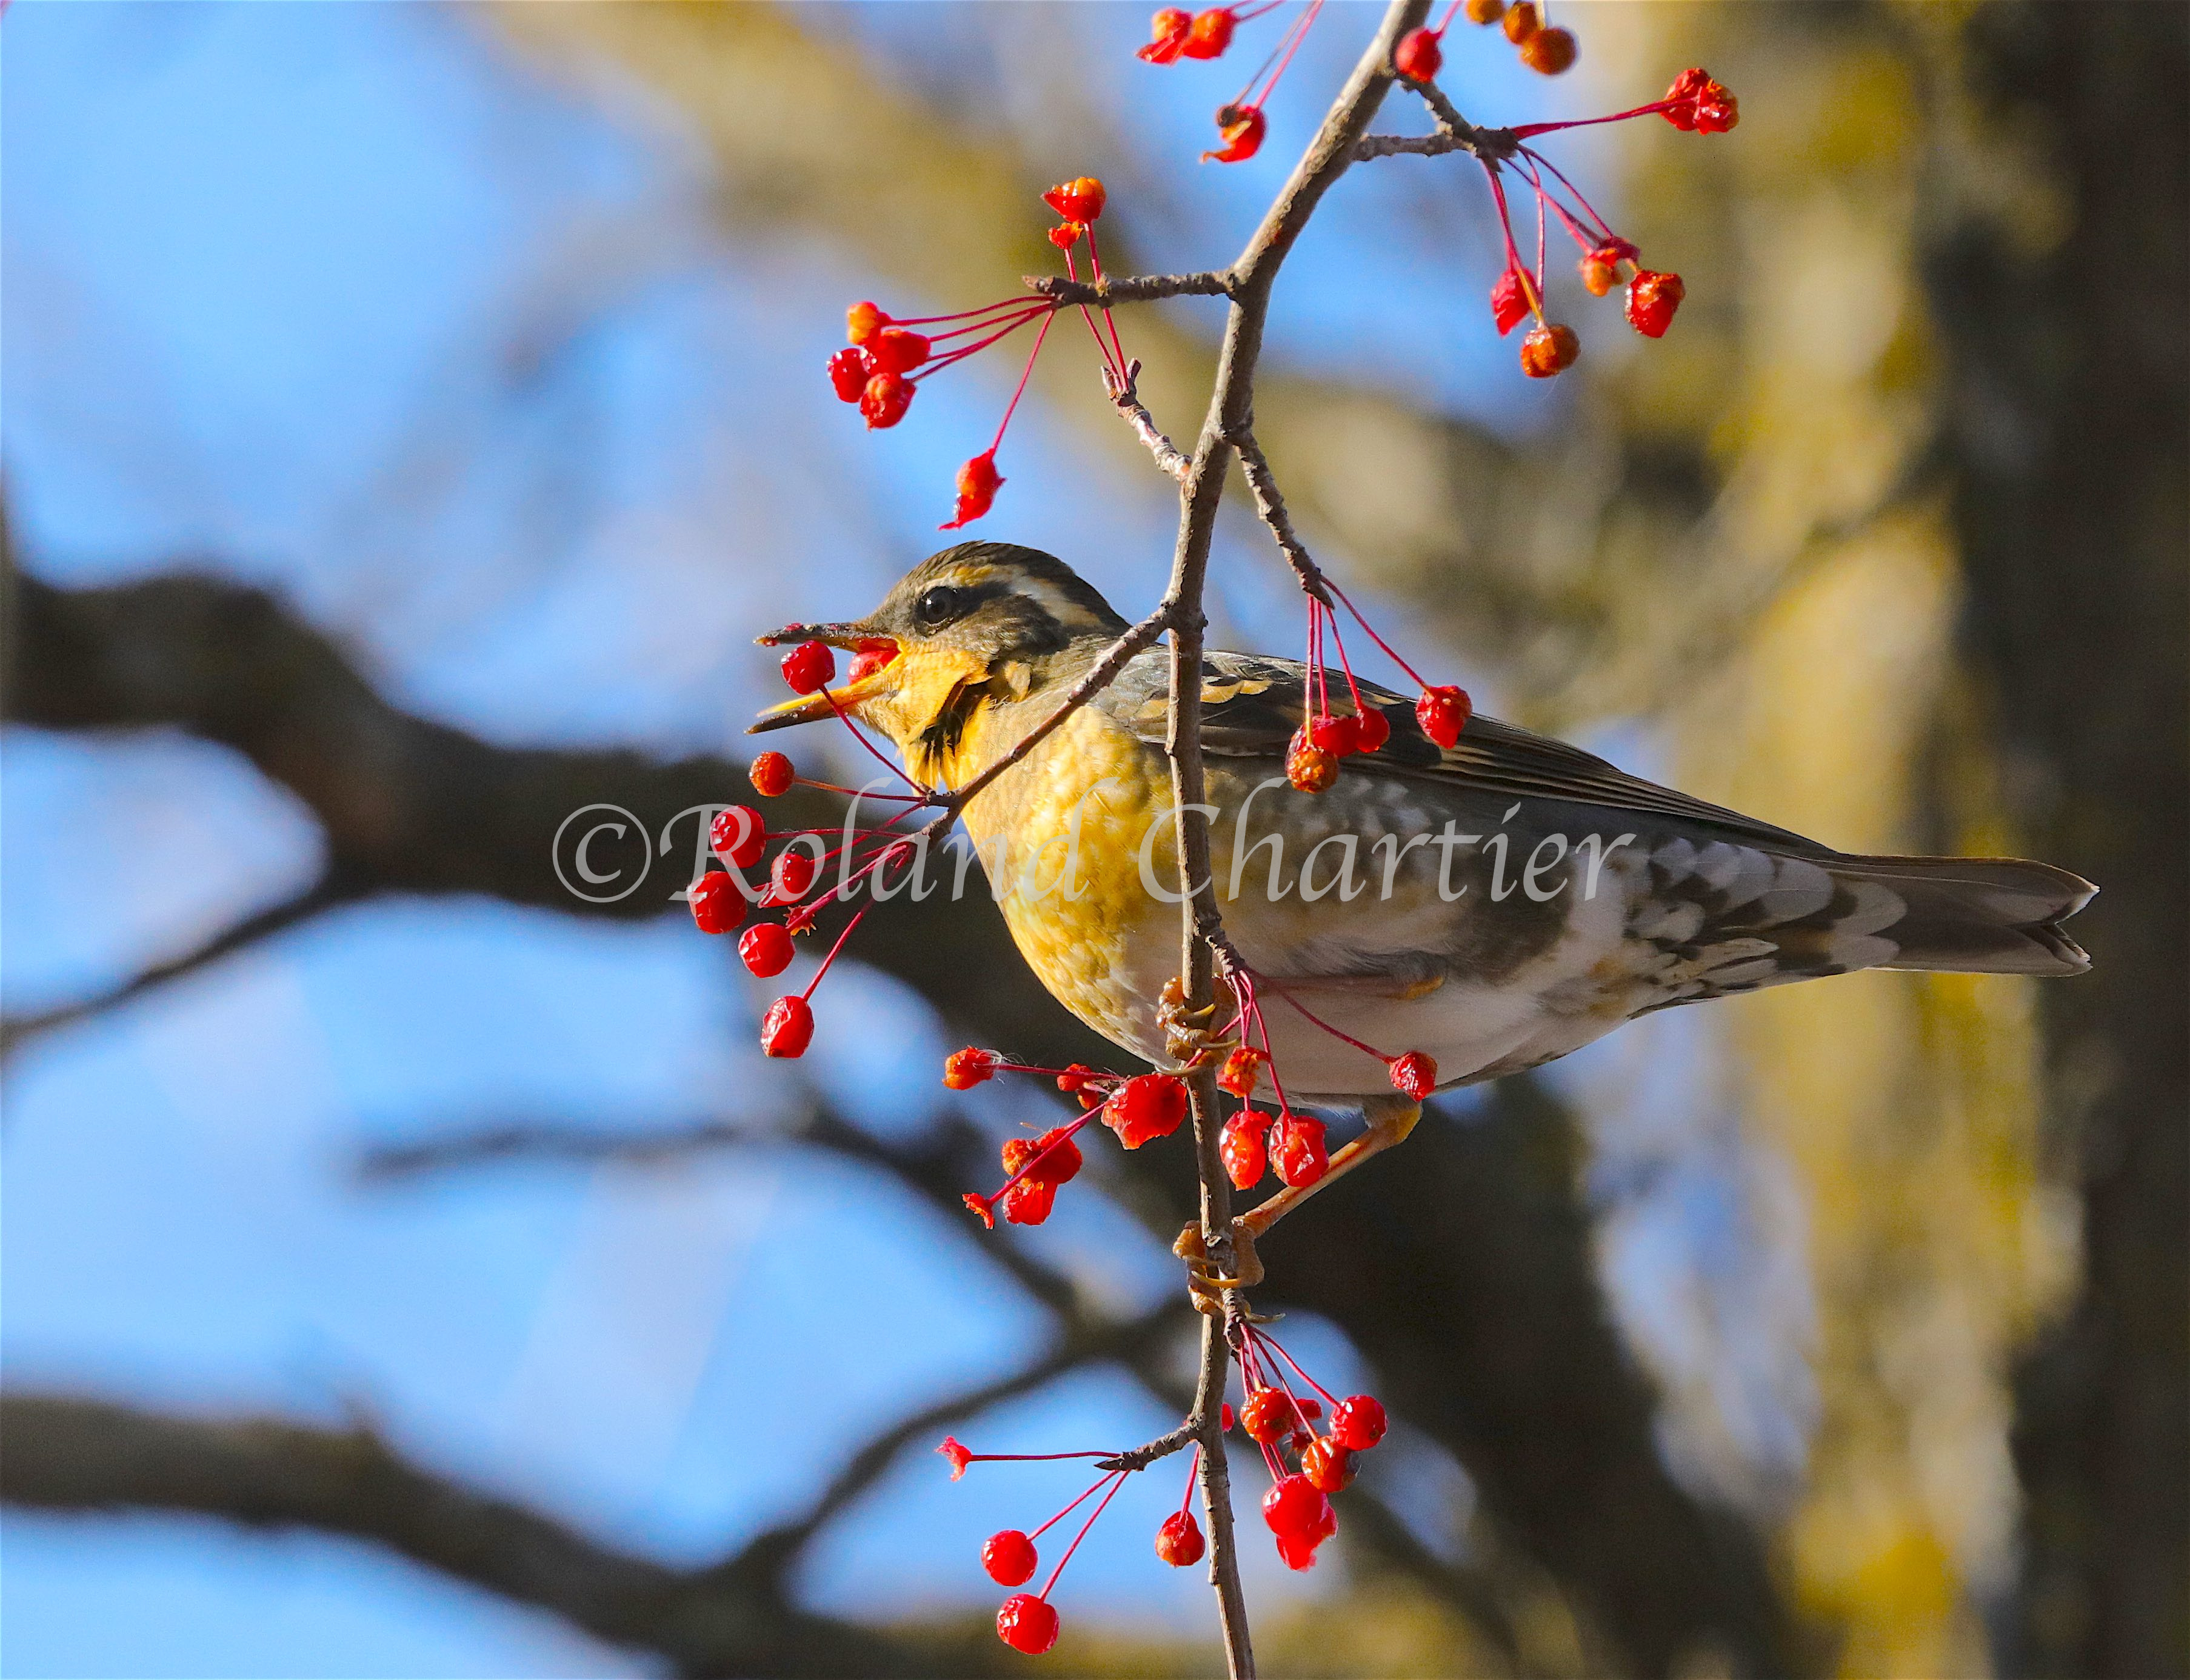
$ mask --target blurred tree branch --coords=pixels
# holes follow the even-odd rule
[[[994,1636],[976,1626],[959,1636],[894,1637],[797,1610],[785,1599],[771,1551],[749,1547],[718,1563],[684,1570],[613,1550],[526,1507],[474,1490],[404,1460],[377,1432],[360,1425],[341,1432],[271,1419],[196,1420],[154,1414],[95,1399],[14,1393],[0,1399],[0,1427],[9,1448],[0,1464],[0,1497],[18,1507],[70,1511],[152,1510],[196,1513],[257,1527],[305,1527],[375,1542],[442,1573],[559,1615],[606,1643],[659,1653],[682,1675],[895,1676],[1003,1671]]]

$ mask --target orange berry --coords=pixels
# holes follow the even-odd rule
[[[1546,76],[1560,75],[1573,66],[1578,54],[1578,46],[1574,33],[1562,27],[1538,29],[1522,43],[1520,55],[1524,65]]]
[[[1067,222],[1087,224],[1101,217],[1108,196],[1101,180],[1093,177],[1080,177],[1054,187],[1042,195],[1043,201]]]
[[[1317,1438],[1305,1449],[1301,1456],[1302,1471],[1315,1488],[1327,1495],[1345,1490],[1355,1478],[1351,1450],[1331,1438]]]
[[[1506,12],[1506,0],[1467,0],[1463,9],[1464,14],[1471,23],[1479,26],[1487,26],[1498,22]]]
[[[1339,760],[1334,754],[1315,746],[1304,738],[1305,731],[1299,731],[1293,738],[1285,763],[1287,778],[1293,788],[1304,792],[1320,793],[1334,785],[1339,775]]]
[[[1505,12],[1503,19],[1504,31],[1510,41],[1518,45],[1524,42],[1536,32],[1540,26],[1540,13],[1533,0],[1514,0],[1514,3]]]
[[[1159,1528],[1155,1544],[1156,1552],[1160,1560],[1172,1567],[1189,1567],[1201,1559],[1205,1551],[1205,1541],[1199,1524],[1190,1513],[1182,1510],[1172,1513]]]
[[[883,327],[890,325],[891,318],[872,302],[862,300],[848,307],[847,313],[848,337],[853,345],[865,345]]]
[[[1185,57],[1206,60],[1220,56],[1230,44],[1237,22],[1234,14],[1228,7],[1206,9],[1194,17],[1181,50]]]
[[[1554,377],[1573,364],[1579,355],[1579,340],[1572,329],[1562,324],[1552,323],[1536,327],[1525,336],[1521,347],[1521,363],[1525,374],[1540,379]]]

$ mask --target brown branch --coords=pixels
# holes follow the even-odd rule
[[[0,1021],[0,1059],[4,1057],[36,1036],[109,1012],[135,998],[316,917],[324,911],[361,896],[359,888],[328,871],[293,896],[247,916],[189,951],[142,969],[122,983],[105,990],[48,1010]]]
[[[1336,605],[1321,570],[1298,538],[1274,474],[1251,429],[1243,429],[1228,440],[1237,454],[1260,516],[1272,531],[1279,547],[1306,593],[1326,606]]]
[[[1251,429],[1254,380],[1272,288],[1279,269],[1324,194],[1347,167],[1361,134],[1392,84],[1391,54],[1402,33],[1423,21],[1428,0],[1392,0],[1376,33],[1240,258],[1229,270],[1231,303],[1209,408],[1182,491],[1182,513],[1172,571],[1162,608],[1171,619],[1169,717],[1166,749],[1170,762],[1182,905],[1181,968],[1188,1009],[1200,1012],[1213,1003],[1215,953],[1203,930],[1219,925],[1211,871],[1200,724],[1205,616],[1202,603],[1210,548],[1233,446],[1227,440]],[[1193,1420],[1200,1438],[1203,1501],[1209,1523],[1211,1561],[1229,1671],[1235,1680],[1254,1674],[1254,1661],[1238,1571],[1225,1452],[1219,1415],[1230,1355],[1223,1320],[1213,1313],[1204,1318],[1202,1355]],[[1195,1135],[1203,1247],[1228,1272],[1231,1257],[1229,1183],[1221,1163],[1215,1071],[1202,1066],[1188,1076]]]
[[[1085,281],[1058,275],[1024,275],[1024,283],[1034,292],[1056,300],[1062,306],[1078,305],[1086,307],[1153,301],[1179,296],[1230,296],[1234,287],[1236,271],[1206,271],[1188,274],[1106,277],[1099,281]]]
[[[606,1643],[658,1652],[684,1675],[760,1674],[803,1677],[1001,1672],[1007,1666],[994,1637],[970,1628],[962,1638],[891,1639],[846,1622],[801,1611],[785,1600],[757,1553],[683,1569],[610,1548],[548,1517],[411,1464],[372,1428],[326,1429],[275,1419],[190,1420],[75,1396],[12,1394],[0,1400],[0,1428],[9,1448],[0,1461],[0,1497],[14,1505],[60,1511],[156,1510],[202,1513],[252,1527],[305,1527],[373,1542],[455,1578],[554,1613]]]

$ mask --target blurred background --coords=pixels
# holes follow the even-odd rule
[[[939,539],[956,463],[984,445],[1017,369],[984,357],[871,436],[821,377],[853,298],[917,315],[989,301],[1054,264],[1035,192],[1083,171],[1107,181],[1114,269],[1210,267],[1237,252],[1372,26],[1373,11],[1332,4],[1276,96],[1262,156],[1227,170],[1194,162],[1274,19],[1217,65],[1137,64],[1142,5],[68,6],[21,0],[5,13],[4,1433],[2,1667],[15,1677],[984,1673],[1005,1669],[979,1540],[1043,1518],[1081,1484],[1072,1466],[980,1467],[956,1485],[930,1450],[946,1430],[990,1451],[1127,1445],[1181,1415],[1192,1335],[1168,1242],[1191,1198],[1185,1151],[1102,1149],[1047,1227],[985,1234],[956,1205],[1044,1093],[939,1087],[939,1056],[972,1041],[1046,1062],[1114,1059],[1031,985],[984,897],[871,917],[800,1064],[758,1058],[757,984],[669,898],[689,875],[694,806],[740,797],[745,718],[780,690],[755,630],[859,611]],[[1327,1386],[1375,1388],[1396,1415],[1316,1571],[1293,1576],[1251,1537],[1246,1584],[1267,1671],[1302,1674],[2179,1675],[2190,1658],[2185,1123],[2187,14],[2163,5],[1847,3],[1574,7],[1580,65],[1546,82],[1491,31],[1450,36],[1444,85],[1471,118],[1505,123],[1629,107],[1700,63],[1741,96],[1739,132],[1703,141],[1649,122],[1554,139],[1552,155],[1689,297],[1658,345],[1564,282],[1584,360],[1548,388],[1522,378],[1484,303],[1497,253],[1480,173],[1456,157],[1360,167],[1327,200],[1279,286],[1257,425],[1308,541],[1418,656],[1496,712],[1846,849],[2027,853],[2102,883],[2077,928],[2097,968],[2072,982],[1864,974],[1654,1017],[1540,1074],[1444,1101],[1408,1146],[1287,1222],[1259,1303]],[[1090,347],[1060,331],[1014,426],[988,535],[1052,548],[1137,613],[1168,569],[1175,498],[1103,405]],[[1126,1489],[1062,1582],[1065,1672],[1206,1673],[1217,1660],[1207,1587],[1149,1550],[1183,1472],[1167,1464]],[[1235,504],[1211,576],[1217,642],[1291,650],[1300,628],[1288,576]],[[1158,420],[1193,433],[1220,315],[1185,299],[1120,315]],[[613,903],[574,899],[550,862],[563,817],[598,801],[669,837],[648,878]]]

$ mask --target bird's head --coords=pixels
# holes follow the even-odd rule
[[[990,704],[1022,700],[1076,673],[1088,656],[1129,627],[1098,592],[1054,556],[1018,545],[976,541],[943,550],[910,570],[865,618],[844,623],[790,625],[758,639],[764,644],[816,639],[833,647],[871,652],[894,645],[897,657],[840,687],[797,696],[765,711],[747,731],[757,734],[832,715],[834,705],[880,729],[911,758],[954,754],[975,715]]]

